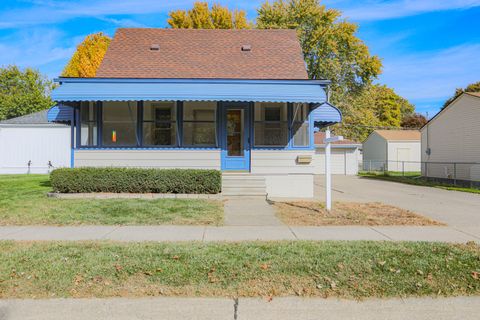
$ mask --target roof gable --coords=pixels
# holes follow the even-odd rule
[[[440,116],[446,112],[456,104],[459,100],[465,98],[463,97],[468,96],[474,98],[480,98],[480,92],[464,92],[461,94],[447,105],[443,108],[436,114],[425,124],[420,128],[420,131],[424,131],[422,130],[427,127],[429,124],[435,120]]]
[[[97,72],[96,77],[101,78],[177,78],[184,79],[197,78],[220,79],[308,79],[302,52],[295,30],[220,30],[121,28],[116,33]],[[243,45],[251,45],[251,51],[245,51],[241,49]],[[158,46],[158,50],[151,50],[151,46]]]
[[[421,137],[421,135],[420,131],[416,130],[375,130],[374,132],[376,133],[383,138],[388,141],[420,141]]]

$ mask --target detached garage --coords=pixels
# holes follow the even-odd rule
[[[361,157],[360,148],[361,144],[355,142],[350,140],[345,140],[341,141],[338,141],[331,144],[331,162],[332,174],[350,175],[354,175],[358,174],[358,170]],[[325,147],[324,142],[325,136],[325,132],[316,132],[314,137],[315,145],[315,154],[313,157],[313,163],[315,167],[315,174],[325,174]]]
[[[49,110],[44,110],[39,112],[12,119],[6,120],[0,122],[0,174],[47,173],[55,168],[62,167],[70,167],[71,163],[71,145],[70,126],[67,124],[48,122]],[[56,108],[52,110],[55,116]]]
[[[393,171],[398,172],[403,171],[420,172],[421,168],[421,154],[420,131],[416,130],[374,130],[363,143],[363,169],[369,171]]]

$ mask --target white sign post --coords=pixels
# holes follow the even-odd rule
[[[325,189],[326,199],[325,198],[326,206],[326,210],[329,211],[331,210],[331,153],[331,143],[334,142],[343,140],[343,136],[339,136],[331,137],[330,134],[330,130],[328,126],[325,132],[325,137],[324,141],[325,145],[325,183],[326,191]]]

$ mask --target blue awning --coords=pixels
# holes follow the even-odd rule
[[[61,104],[57,104],[57,105],[49,109],[47,113],[47,120],[50,122],[66,122],[71,121],[73,114],[73,110],[71,107]]]
[[[319,104],[313,106],[313,110],[311,112],[311,118],[313,116],[314,126],[318,128],[322,128],[342,121],[342,113],[338,108],[327,102]]]
[[[312,103],[322,103],[326,101],[326,94],[324,89],[329,81],[315,80],[215,80],[205,79],[136,79],[66,78],[55,79],[61,84],[52,93],[52,100],[57,101],[134,101],[138,100],[165,101],[179,100],[184,101],[238,101],[271,102]]]

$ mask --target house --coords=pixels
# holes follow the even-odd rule
[[[421,168],[420,143],[420,131],[416,130],[374,130],[363,143],[363,169],[369,171],[397,171],[420,172]]]
[[[59,115],[57,107],[50,110],[46,110],[11,119],[0,121],[0,174],[43,173],[47,173],[54,168],[63,167],[69,167],[71,158],[71,138],[70,134],[71,130],[69,125],[67,125],[70,115],[65,116],[64,111]],[[48,111],[52,115],[56,115],[56,122],[48,121]],[[63,116],[63,121],[59,122]]]
[[[269,196],[312,197],[315,168],[311,160],[315,152],[313,137],[314,127],[321,127],[341,121],[341,113],[327,102],[326,90],[329,80],[308,80],[301,48],[295,30],[214,30],[125,28],[118,29],[94,78],[60,78],[56,80],[60,85],[52,92],[52,98],[58,103],[70,106],[75,110],[73,128],[75,137],[72,149],[74,167],[98,166],[215,169],[224,171],[224,186],[228,185],[230,194],[250,194],[245,189],[254,184],[255,193],[262,187]]]
[[[421,152],[422,161],[426,162],[422,169],[422,175],[432,178],[436,178],[441,180],[474,181],[480,182],[480,93],[473,93],[467,92],[462,94],[443,109],[421,128]]]
[[[358,174],[359,166],[361,162],[361,151],[360,153],[361,144],[347,139],[343,139],[345,140],[333,142],[331,145],[331,164],[332,174],[350,175],[354,175]],[[315,167],[315,174],[325,174],[325,146],[324,142],[325,136],[325,132],[317,132],[314,134],[315,154],[313,160]]]

